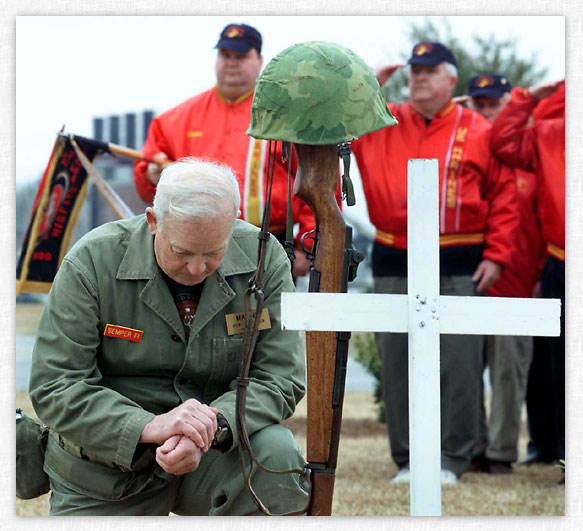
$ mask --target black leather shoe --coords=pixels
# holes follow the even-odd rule
[[[474,457],[471,461],[467,469],[467,472],[488,473],[489,471],[489,461],[485,455],[481,453],[481,455]]]
[[[525,459],[519,462],[519,466],[528,466],[534,464],[547,464],[552,463],[556,459],[543,456],[537,453],[529,453]]]
[[[489,474],[510,474],[514,472],[511,462],[502,461],[498,461],[490,460],[489,465]]]

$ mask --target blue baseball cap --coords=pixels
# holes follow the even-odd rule
[[[469,94],[472,98],[481,96],[499,100],[505,93],[511,92],[511,84],[507,77],[501,75],[491,74],[481,75],[472,77],[469,84]]]
[[[251,26],[243,24],[229,24],[221,32],[218,42],[214,48],[220,48],[229,49],[239,53],[246,54],[251,48],[255,48],[259,54],[261,53],[262,41],[262,36],[256,29]]]
[[[408,61],[408,64],[416,64],[430,66],[435,66],[443,62],[447,62],[457,67],[457,63],[454,55],[450,49],[438,42],[422,42],[417,44],[413,48],[411,57]]]

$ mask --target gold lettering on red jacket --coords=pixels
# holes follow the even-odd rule
[[[263,198],[262,179],[264,167],[265,149],[265,140],[251,138],[250,141],[246,166],[244,204],[243,206],[244,220],[256,226],[260,226],[263,213],[262,196]]]
[[[450,148],[446,157],[445,186],[445,202],[446,210],[441,213],[444,217],[442,224],[442,232],[454,230],[458,231],[458,211],[461,205],[457,203],[461,202],[460,189],[460,184],[464,163],[463,164],[465,146],[472,119],[472,113],[464,113],[460,108],[456,126],[452,132]]]

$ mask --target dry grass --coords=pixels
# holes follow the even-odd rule
[[[390,457],[385,426],[375,422],[375,408],[371,393],[346,393],[333,507],[333,514],[339,516],[373,516],[377,515],[404,516],[409,515],[409,485],[391,484],[390,480],[398,471]],[[472,473],[465,474],[457,485],[442,488],[442,514],[447,515],[496,515],[500,516],[537,515],[565,515],[565,486],[554,485],[562,476],[561,470],[551,465],[534,465],[530,467],[515,467],[515,474],[497,476]],[[35,335],[41,305],[18,305],[16,315],[16,328],[19,333]],[[16,500],[16,516],[36,516],[49,515],[49,494],[33,500]],[[294,417],[286,423],[294,433],[299,444],[305,451],[306,399],[299,406]],[[34,415],[26,392],[17,392],[16,402],[27,414]],[[521,458],[525,454],[527,434],[523,425],[520,442]]]
[[[398,470],[389,457],[385,426],[374,422],[374,409],[370,393],[347,393],[345,401],[343,425],[335,487],[333,514],[337,516],[405,516],[409,514],[409,485],[389,483]],[[530,467],[516,467],[515,474],[497,476],[472,473],[465,474],[457,485],[443,487],[442,492],[442,515],[496,515],[500,516],[537,515],[565,515],[565,486],[553,486],[563,476],[559,469],[551,465],[534,465]],[[34,500],[16,500],[16,516],[32,516],[47,515],[49,510],[48,494]],[[305,450],[305,401],[303,401],[294,417],[286,423],[294,433],[301,447]],[[27,395],[23,392],[17,392],[17,404],[28,414],[33,414]],[[526,440],[524,432],[521,441],[521,448],[525,448]]]
[[[409,516],[409,484],[391,484],[390,480],[398,471],[390,457],[385,425],[374,422],[375,410],[371,393],[347,393],[345,398],[342,429],[333,505],[333,514],[337,516],[367,516]],[[452,516],[456,515],[475,516],[489,515],[510,516],[565,515],[565,487],[554,485],[562,476],[562,472],[552,465],[533,465],[529,467],[516,467],[513,475],[492,475],[476,473],[466,473],[456,486],[444,486],[442,490],[442,514]],[[304,400],[289,423],[301,447],[305,450],[305,428],[306,402]],[[527,439],[526,426],[523,426],[520,442],[521,458],[525,455]]]
[[[17,333],[25,335],[36,335],[38,329],[38,325],[42,311],[43,311],[44,305],[40,303],[33,304],[16,304],[15,326]]]

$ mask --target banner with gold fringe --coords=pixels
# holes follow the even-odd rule
[[[17,264],[16,275],[16,294],[23,292],[49,293],[55,275],[67,250],[81,208],[87,194],[88,174],[71,143],[69,137],[59,134],[36,196],[28,228],[24,238]],[[98,146],[84,145],[82,150],[89,160],[94,160],[99,150]]]

